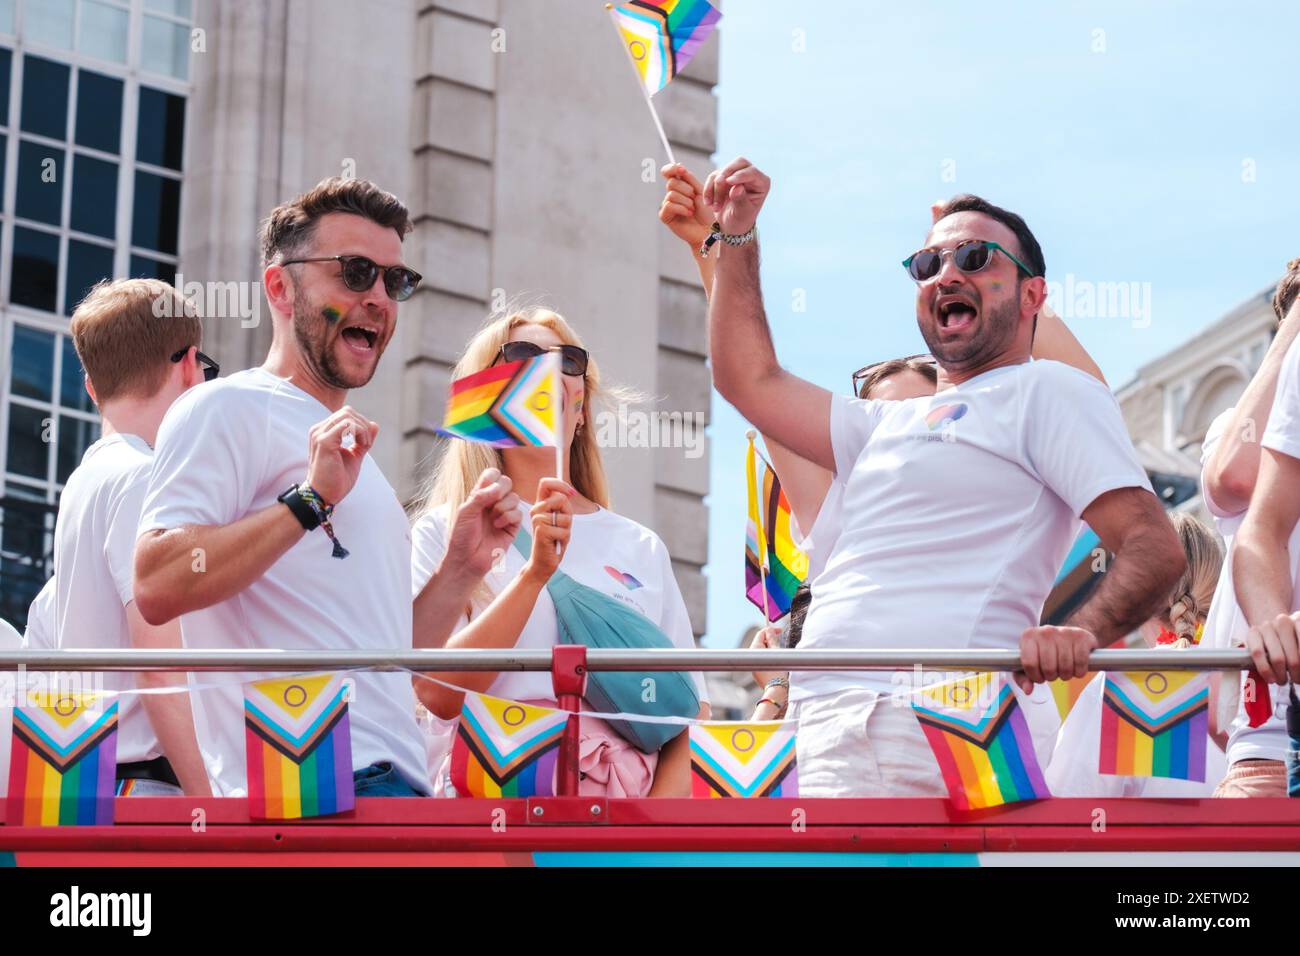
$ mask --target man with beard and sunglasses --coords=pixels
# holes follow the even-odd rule
[[[835,396],[780,367],[762,306],[755,222],[771,182],[747,160],[739,159],[708,176],[703,196],[719,223],[721,242],[710,305],[710,350],[715,388],[760,430],[795,453],[845,478],[844,525],[823,572],[814,582],[801,648],[838,650],[851,648],[1020,649],[1019,694],[1037,682],[1085,675],[1091,650],[1115,642],[1152,615],[1186,566],[1180,545],[1136,457],[1114,398],[1094,377],[1054,361],[1030,361],[1035,321],[1046,297],[1043,252],[1022,218],[971,195],[950,200],[934,223],[924,249],[904,261],[918,288],[916,321],[943,373],[934,397],[888,402]],[[947,789],[925,738],[892,672],[810,671],[791,674],[793,713],[799,720],[800,791],[809,796],[943,795]],[[1044,601],[1083,518],[1115,556],[1089,597],[1061,628],[1038,625]]]
[[[263,283],[275,327],[266,363],[194,391],[173,406],[162,425],[136,549],[135,599],[145,619],[156,624],[179,617],[186,648],[407,651],[413,647],[409,524],[394,490],[370,455],[379,426],[346,404],[348,392],[369,382],[396,326],[398,303],[412,295],[422,277],[403,263],[403,238],[413,228],[406,208],[396,197],[363,180],[331,178],[273,211],[262,227]],[[353,776],[358,796],[416,796],[430,792],[427,761],[409,674],[358,673],[349,711]],[[273,674],[202,674],[206,689],[192,693],[196,730],[215,792],[228,797],[247,793],[242,684]],[[519,517],[508,485],[489,475],[459,514],[448,554],[463,565],[490,563],[492,549],[508,545]],[[474,581],[449,575],[439,580],[448,607],[466,602]]]

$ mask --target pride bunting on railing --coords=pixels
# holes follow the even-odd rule
[[[298,819],[353,810],[355,803],[348,706],[348,687],[341,674],[329,673],[252,682],[244,687],[249,816],[256,819]]]
[[[568,717],[566,711],[521,703],[486,695],[466,692],[451,754],[451,781],[458,795],[464,797],[541,797],[555,795],[555,771],[558,748]]]
[[[692,796],[707,798],[793,797],[798,795],[796,751],[796,721],[766,721],[762,722],[706,722],[692,725],[689,729],[691,764]]]
[[[1099,772],[1103,774],[1170,778],[1204,782],[1206,778],[1209,697],[1208,674],[1194,671],[1106,672],[1101,713]]]
[[[911,705],[933,751],[954,804],[960,809],[978,809],[1050,796],[1033,745],[1026,719],[1007,676],[984,673],[967,678],[928,687],[916,693]]]
[[[105,706],[96,694],[62,693],[43,705],[31,701],[14,709],[6,810],[6,821],[12,825],[39,826],[113,824],[118,710],[117,701]]]

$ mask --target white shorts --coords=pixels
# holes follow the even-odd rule
[[[938,764],[911,707],[904,700],[883,696],[875,690],[857,688],[793,702],[790,715],[798,719],[797,744],[799,795],[813,797],[921,797],[949,795]],[[1021,702],[1041,766],[1046,766],[1060,721],[1048,686],[1040,683],[1029,698],[1013,688]]]

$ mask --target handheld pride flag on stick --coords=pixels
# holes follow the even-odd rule
[[[299,819],[353,810],[355,799],[346,684],[339,673],[255,681],[244,686],[249,816],[256,819]]]
[[[692,796],[707,798],[753,798],[797,796],[796,733],[797,721],[742,722],[707,722],[691,725],[689,729],[691,764]]]
[[[111,825],[114,821],[118,704],[102,707],[96,694],[62,693],[45,707],[30,703],[14,708],[6,814],[7,823],[17,826]]]
[[[533,358],[497,365],[458,379],[451,384],[444,422],[437,434],[488,444],[498,448],[529,446],[554,446],[556,450],[556,477],[563,479],[563,395],[560,377],[560,352],[548,351]]]
[[[569,716],[567,711],[531,705],[485,695],[466,692],[451,755],[451,780],[460,797],[526,797],[555,795],[555,770],[559,743]]]
[[[927,687],[917,692],[911,705],[936,758],[954,804],[958,809],[973,810],[1050,796],[1038,762],[1026,719],[1010,682],[1004,675],[982,673],[971,677]]]
[[[705,0],[632,0],[618,5],[606,3],[606,9],[625,46],[670,163],[677,163],[651,97],[665,87],[690,61],[719,22],[721,14]]]
[[[762,611],[769,622],[774,622],[789,612],[795,591],[807,576],[807,556],[795,546],[790,526],[791,510],[775,472],[756,452],[754,445],[755,432],[749,430],[746,463],[748,518],[745,556],[746,576],[746,597]],[[762,496],[758,495],[759,474],[761,474]]]
[[[1099,772],[1103,774],[1205,781],[1208,737],[1209,675],[1202,672],[1180,671],[1105,673],[1101,714]]]

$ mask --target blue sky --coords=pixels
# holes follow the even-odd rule
[[[919,0],[904,4],[732,0],[723,7],[718,161],[744,155],[773,177],[773,188],[760,219],[765,297],[779,356],[787,368],[826,387],[847,393],[850,372],[867,362],[925,350],[914,318],[914,287],[898,263],[923,243],[931,201],[960,192],[974,192],[1024,215],[1045,250],[1049,279],[1139,283],[1150,289],[1150,318],[1074,318],[1069,324],[1116,388],[1129,381],[1140,366],[1174,347],[1277,278],[1287,260],[1300,254],[1300,109],[1296,106],[1295,53],[1300,33],[1300,4],[1255,2],[1031,3],[968,4]],[[713,394],[708,646],[732,646],[759,615],[742,596],[744,513],[742,470],[745,422]],[[793,310],[800,293],[807,311]]]

